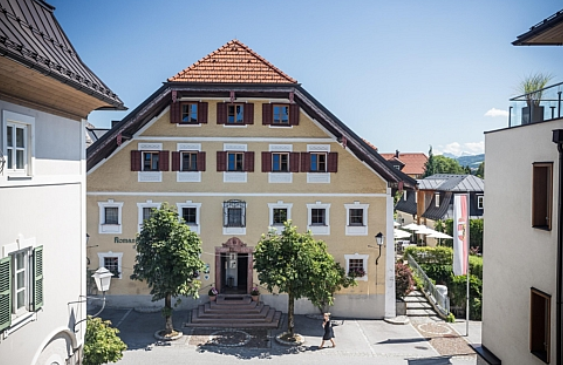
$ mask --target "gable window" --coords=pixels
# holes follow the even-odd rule
[[[228,105],[227,106],[227,124],[243,124],[244,122],[244,105],[242,104],[230,104]]]
[[[200,234],[200,213],[201,203],[194,203],[191,201],[187,201],[184,203],[177,203],[178,211],[180,216],[185,224],[189,226],[191,231]]]
[[[532,227],[537,228],[551,230],[552,214],[552,202],[553,204],[552,186],[553,176],[552,178],[553,163],[533,163],[533,180],[532,203]]]
[[[29,313],[38,311],[43,305],[43,246],[34,247],[29,246],[22,249],[16,248],[16,251],[7,252],[7,256],[0,260],[0,331],[10,327],[12,325],[25,320],[33,320],[29,317]]]
[[[180,106],[181,106],[181,123],[196,124],[198,123],[198,103],[194,102],[182,102]]]
[[[159,152],[155,152],[152,151],[148,152],[143,152],[143,171],[159,171]]]
[[[121,279],[123,277],[122,266],[122,262],[123,252],[114,252],[110,251],[108,252],[99,252],[97,253],[99,261],[99,266],[104,267],[109,271],[115,275],[111,278]]]
[[[368,212],[369,204],[360,204],[360,202],[355,202],[352,204],[345,204],[346,213],[347,219],[347,224],[345,227],[345,234],[349,236],[362,236],[368,234]]]
[[[103,234],[107,234],[122,233],[122,212],[123,202],[114,202],[111,198],[106,202],[98,202],[99,212],[99,228],[98,233]]]
[[[33,131],[35,119],[32,117],[11,112],[3,111],[2,140],[4,148],[1,152],[5,155],[5,171],[10,175],[32,175],[31,163],[34,154],[33,147]]]
[[[310,171],[313,172],[326,172],[327,164],[326,165],[327,157],[326,153],[311,153],[310,156]]]
[[[483,197],[482,195],[477,197],[477,203],[478,209],[484,209],[484,195]]]
[[[289,125],[289,106],[287,105],[278,105],[274,104],[272,110],[273,108],[273,125],[278,124]]]
[[[347,275],[355,278],[360,281],[368,281],[368,269],[367,264],[369,256],[367,255],[360,255],[356,253],[352,255],[345,255],[346,265],[346,271]]]
[[[241,232],[242,235],[246,233],[245,226],[246,228],[246,202],[239,200],[230,200],[223,203],[224,227],[224,234],[228,234],[230,232]]]
[[[289,154],[287,153],[272,153],[272,171],[275,172],[288,172],[289,170]]]
[[[531,353],[546,363],[550,363],[550,344],[551,320],[550,316],[551,312],[551,296],[541,291],[531,287],[530,314],[530,332],[529,336],[530,340],[530,349]]]
[[[181,152],[181,171],[198,171],[198,153],[196,152]]]

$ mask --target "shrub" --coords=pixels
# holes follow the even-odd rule
[[[414,283],[412,272],[409,266],[402,263],[398,263],[395,265],[396,277],[396,299],[402,299],[406,296],[412,291]]]
[[[99,318],[93,318],[89,317],[87,321],[87,326],[85,335],[84,354],[83,365],[99,365],[111,362],[116,362],[123,357],[123,353],[127,348],[124,342],[118,337],[119,330],[111,327],[111,321],[103,321]]]

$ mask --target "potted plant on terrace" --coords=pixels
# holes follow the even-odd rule
[[[259,302],[259,297],[260,293],[258,287],[254,286],[256,287],[253,287],[250,293],[251,297],[252,295],[252,300],[257,302],[258,300]]]
[[[541,91],[553,77],[551,74],[535,73],[537,74],[532,74],[524,78],[519,86],[519,92],[525,94],[526,102],[527,106],[522,108],[522,124],[526,124],[540,122],[544,120],[544,106],[540,105],[542,97],[543,91]]]
[[[215,301],[216,297],[218,293],[217,289],[214,287],[213,287],[209,289],[208,294],[210,301]]]

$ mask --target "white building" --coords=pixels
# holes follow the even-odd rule
[[[4,0],[0,5],[0,59],[0,199],[2,208],[0,214],[0,364],[51,365],[80,364],[86,323],[75,324],[86,317],[86,308],[81,296],[85,295],[86,279],[85,179],[85,136],[84,129],[87,115],[93,110],[100,108],[123,109],[123,103],[81,61],[53,15],[54,8],[40,0]]]

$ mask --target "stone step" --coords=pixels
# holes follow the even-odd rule
[[[222,304],[218,304],[213,302],[209,302],[204,305],[199,307],[204,307],[205,312],[214,313],[256,313],[261,311],[264,305],[261,303],[253,302],[252,304],[244,305],[239,305],[233,306]]]
[[[270,310],[270,306],[266,306],[254,307],[257,308],[259,309],[248,312],[244,311],[233,311],[229,312],[219,311],[208,311],[205,306],[199,306],[198,311],[198,318],[214,318],[218,319],[223,318],[227,318],[232,319],[237,318],[265,318]]]
[[[409,302],[407,305],[407,310],[422,309],[428,309],[433,310],[433,308],[431,304],[426,301],[424,302]]]
[[[200,318],[195,310],[192,313],[192,321],[186,324],[187,327],[218,327],[235,328],[258,327],[277,328],[281,317],[281,312],[277,312],[272,308],[270,308],[267,313],[266,317],[256,318],[235,318],[231,317],[227,318]]]
[[[428,302],[427,301],[426,297],[422,296],[423,297],[405,297],[404,300],[407,303],[426,302]]]
[[[417,290],[415,290],[413,291],[406,296],[406,298],[411,297],[424,297],[424,294]]]
[[[436,312],[432,309],[408,309],[408,306],[407,309],[407,316],[412,317],[432,317],[436,316]]]
[[[231,295],[233,294],[227,295],[222,294],[217,296],[215,303],[220,305],[225,304],[230,306],[247,305],[251,304],[252,302],[252,298],[251,296],[247,294],[239,295]]]

